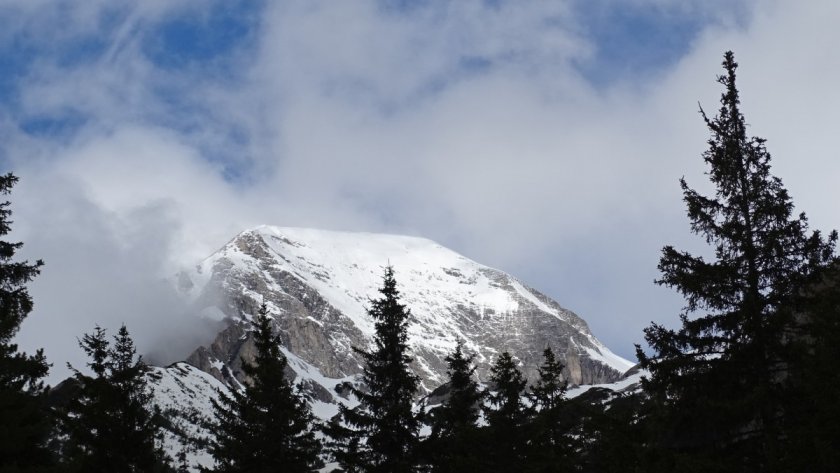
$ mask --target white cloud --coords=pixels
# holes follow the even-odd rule
[[[194,69],[163,70],[143,55],[140,45],[147,28],[170,11],[156,10],[113,34],[110,55],[68,68],[47,60],[31,70],[22,91],[24,115],[70,108],[82,110],[89,120],[74,138],[57,142],[20,136],[7,122],[1,129],[24,182],[13,197],[19,234],[24,236],[28,254],[47,260],[44,273],[33,287],[37,308],[21,335],[26,348],[43,345],[41,328],[65,323],[47,353],[56,364],[71,356],[73,339],[97,318],[116,322],[128,317],[144,344],[150,345],[160,321],[144,326],[143,313],[168,313],[165,305],[145,306],[153,297],[156,278],[207,254],[243,228],[258,223],[412,233],[434,238],[482,262],[506,269],[581,313],[612,349],[628,358],[650,320],[673,323],[681,302],[668,290],[652,286],[659,249],[666,242],[702,250],[689,233],[676,180],[682,175],[703,189],[701,154],[707,134],[697,113],[698,100],[710,112],[716,111],[719,88],[714,82],[724,49],[736,51],[745,113],[755,133],[768,138],[776,169],[818,228],[837,226],[831,180],[838,170],[832,142],[840,96],[835,92],[840,66],[830,55],[837,38],[838,7],[831,2],[762,2],[744,6],[746,21],[732,21],[720,13],[679,62],[640,83],[633,78],[616,78],[606,90],[590,86],[573,64],[596,53],[564,2],[510,2],[495,10],[480,2],[444,2],[411,12],[382,11],[371,2],[286,2],[270,4],[261,21],[258,51],[242,51],[240,81],[219,80]],[[193,113],[172,117],[173,105],[159,95],[160,86],[176,92]],[[713,14],[696,1],[665,4],[669,8]],[[101,287],[126,267],[139,269],[103,293]],[[246,171],[242,178],[224,178],[229,162]]]

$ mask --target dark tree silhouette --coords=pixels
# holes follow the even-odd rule
[[[257,353],[254,364],[243,362],[243,370],[248,378],[244,390],[232,390],[230,397],[222,393],[219,402],[214,402],[217,422],[214,428],[215,440],[210,447],[217,464],[214,472],[234,473],[287,472],[292,473],[316,471],[324,465],[319,456],[322,447],[314,433],[313,418],[307,401],[285,376],[287,361],[280,349],[280,336],[273,334],[267,307],[263,303],[256,319],[254,337]]]
[[[148,368],[136,354],[136,350],[127,329],[123,324],[111,346],[105,330],[97,326],[93,333],[84,335],[79,344],[91,360],[88,365],[94,376],[87,375],[72,367],[75,380],[81,388],[80,395],[70,401],[61,424],[63,434],[66,438],[62,447],[62,460],[65,471],[77,472],[104,471],[119,473],[150,472],[169,472],[168,459],[159,444],[160,417],[157,407],[151,405],[151,393],[147,385],[145,374]]]
[[[529,464],[532,471],[539,472],[560,472],[573,470],[572,456],[574,447],[570,432],[573,426],[572,419],[565,410],[565,395],[567,384],[563,377],[564,365],[557,360],[552,349],[548,347],[543,351],[544,359],[543,365],[538,368],[539,377],[535,385],[530,388],[530,399],[536,411],[530,427]]]
[[[482,394],[474,377],[475,367],[473,363],[474,355],[465,356],[463,352],[463,342],[459,341],[454,352],[444,358],[448,365],[449,382],[447,384],[448,397],[430,415],[431,434],[424,444],[424,451],[433,472],[453,472],[473,471],[478,468],[480,451],[477,422],[479,417]]]
[[[53,458],[47,447],[52,425],[51,417],[46,410],[45,399],[45,390],[42,380],[48,372],[49,366],[41,349],[33,355],[22,354],[13,340],[25,318],[34,307],[25,285],[38,275],[43,262],[39,260],[32,264],[26,261],[14,261],[15,254],[22,246],[21,242],[13,243],[0,240],[0,472],[44,471],[52,462]],[[0,236],[6,236],[11,229],[9,202],[0,203]],[[0,177],[0,194],[8,195],[19,178],[9,173]]]
[[[521,471],[527,457],[527,439],[526,430],[531,418],[531,411],[522,400],[527,382],[518,368],[516,362],[509,352],[502,352],[491,368],[490,385],[489,391],[486,395],[487,404],[484,408],[484,415],[487,425],[485,432],[484,455],[486,462],[484,471],[500,472]]]
[[[385,270],[379,299],[371,300],[368,313],[375,323],[374,348],[370,351],[356,349],[364,361],[362,379],[365,389],[351,389],[361,404],[353,409],[341,408],[342,423],[333,422],[327,433],[335,439],[333,451],[336,459],[346,471],[396,473],[416,471],[418,460],[417,453],[419,441],[420,417],[412,410],[413,400],[419,386],[419,380],[409,367],[412,359],[408,354],[407,334],[410,312],[400,301],[393,269],[390,265]]]
[[[817,270],[832,260],[837,234],[833,231],[826,239],[817,231],[809,233],[805,214],[794,215],[794,206],[780,179],[770,174],[770,157],[763,138],[748,137],[736,85],[736,65],[732,52],[726,52],[723,63],[725,74],[717,79],[724,87],[719,114],[711,119],[701,112],[711,135],[703,158],[709,166],[708,176],[715,188],[714,196],[704,196],[680,180],[693,232],[704,237],[715,251],[711,260],[665,246],[659,265],[662,276],[658,283],[678,290],[687,301],[679,329],[671,330],[655,323],[645,330],[645,338],[653,353],[649,357],[639,346],[636,351],[643,367],[652,373],[643,386],[662,407],[651,419],[660,435],[650,442],[661,458],[657,468],[672,471],[764,471],[776,469],[782,453],[780,448],[783,395],[787,366],[785,329],[791,325],[791,307],[802,288]]]

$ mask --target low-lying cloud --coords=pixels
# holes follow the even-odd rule
[[[65,34],[92,35],[109,44],[103,53],[72,64],[50,56],[32,65],[19,85],[20,101],[0,119],[7,163],[23,178],[14,192],[15,235],[24,240],[27,256],[45,259],[44,272],[31,287],[37,307],[20,334],[20,344],[30,350],[44,345],[57,373],[65,360],[84,364],[74,339],[98,323],[114,331],[125,321],[144,352],[158,351],[160,360],[176,357],[209,333],[194,329],[186,308],[163,282],[180,268],[196,263],[244,228],[262,223],[412,234],[432,238],[480,262],[507,270],[582,315],[606,344],[628,359],[650,320],[673,325],[682,303],[671,291],[653,286],[660,247],[671,243],[702,252],[702,244],[689,235],[677,179],[684,175],[692,185],[706,189],[701,158],[707,134],[697,112],[697,101],[713,114],[720,91],[714,80],[724,50],[736,51],[745,113],[754,133],[768,138],[776,170],[818,229],[839,226],[832,203],[838,164],[832,143],[839,104],[840,63],[831,59],[840,7],[829,1],[798,4],[748,2],[710,14],[704,2],[641,2],[708,14],[708,22],[678,62],[593,86],[577,66],[596,57],[598,47],[576,23],[573,2],[427,2],[413,9],[385,8],[389,2],[352,2],[285,2],[265,4],[251,42],[220,59],[179,69],[155,63],[142,46],[161,18],[201,8],[189,1],[174,9],[128,10],[123,26],[98,31],[100,23],[78,20]],[[82,116],[69,130],[54,134],[23,133],[21,124],[35,116],[64,116]],[[212,74],[215,62],[224,62],[226,73]]]

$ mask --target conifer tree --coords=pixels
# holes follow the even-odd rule
[[[465,356],[463,352],[463,342],[459,341],[454,352],[445,358],[448,365],[448,398],[443,401],[441,406],[434,410],[431,417],[431,433],[425,444],[424,450],[427,454],[433,472],[460,472],[477,470],[479,463],[479,445],[477,435],[477,424],[482,396],[477,381],[473,378],[476,368],[473,364],[475,355]]]
[[[291,473],[316,471],[324,465],[319,456],[321,446],[313,431],[313,417],[306,400],[286,377],[287,360],[281,351],[279,335],[273,334],[267,306],[263,303],[256,318],[254,337],[257,353],[253,364],[243,361],[243,370],[247,377],[244,390],[232,390],[230,397],[222,393],[219,402],[213,402],[218,422],[214,428],[215,439],[210,447],[216,463],[215,472],[234,473],[286,472]]]
[[[678,290],[688,302],[681,316],[681,327],[673,331],[655,323],[645,330],[645,338],[653,353],[649,356],[639,346],[636,351],[643,367],[652,373],[642,385],[661,406],[651,419],[660,435],[649,444],[657,448],[658,468],[671,471],[766,471],[779,467],[783,396],[787,367],[785,327],[791,326],[790,310],[805,283],[833,257],[837,235],[833,231],[826,239],[818,232],[809,232],[805,214],[794,215],[794,206],[780,179],[770,174],[770,157],[763,138],[748,137],[736,83],[736,65],[732,52],[726,52],[723,63],[725,74],[717,79],[725,87],[717,117],[709,118],[700,110],[711,135],[703,158],[709,167],[708,176],[715,188],[714,196],[703,196],[680,180],[693,232],[702,236],[715,250],[711,260],[665,246],[659,265],[662,276],[658,283]]]
[[[568,434],[572,426],[569,417],[565,411],[565,395],[567,384],[563,377],[564,365],[557,360],[552,349],[548,347],[543,352],[544,360],[543,365],[538,367],[539,379],[530,389],[530,399],[536,412],[531,425],[530,439],[531,439],[529,463],[532,471],[545,472],[559,472],[572,470],[571,456],[572,450],[571,440]]]
[[[531,410],[522,400],[527,382],[518,368],[516,362],[509,352],[503,352],[497,359],[491,368],[490,385],[490,392],[486,394],[487,403],[484,407],[484,414],[487,424],[485,450],[485,458],[490,461],[484,467],[485,471],[502,472],[521,471],[525,463],[527,442],[526,429],[530,420]]]
[[[48,372],[49,366],[41,349],[33,355],[22,354],[13,340],[26,316],[32,311],[33,303],[25,285],[38,275],[43,262],[39,260],[33,264],[26,261],[14,261],[15,252],[23,246],[21,242],[13,243],[0,240],[0,472],[11,472],[42,471],[51,463],[52,457],[46,447],[52,427],[51,417],[45,408],[45,390],[42,380]],[[6,236],[11,229],[9,202],[0,203],[0,236]],[[0,194],[8,195],[19,178],[10,173],[0,177]]]
[[[419,415],[412,411],[412,401],[419,387],[419,379],[408,367],[412,360],[408,353],[407,334],[410,312],[400,301],[393,269],[390,265],[385,270],[379,299],[371,300],[368,313],[375,322],[374,349],[370,351],[355,349],[364,361],[362,380],[366,389],[351,389],[361,404],[354,409],[340,408],[344,426],[335,426],[329,434],[338,436],[337,445],[352,446],[356,449],[351,456],[340,453],[334,456],[346,471],[397,473],[416,471],[420,423]]]
[[[148,368],[136,354],[136,350],[127,328],[123,325],[111,345],[104,329],[96,325],[93,333],[84,335],[79,344],[91,360],[87,365],[93,373],[91,377],[72,367],[75,379],[81,387],[81,394],[69,403],[61,427],[66,439],[62,448],[62,461],[66,471],[74,472],[105,471],[117,473],[156,472],[169,472],[168,460],[158,443],[159,414],[156,407],[150,407],[152,396],[144,376]]]

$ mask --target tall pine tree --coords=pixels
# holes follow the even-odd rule
[[[810,276],[833,258],[836,235],[833,231],[826,240],[819,232],[809,232],[805,214],[795,215],[793,204],[780,179],[770,174],[770,157],[763,138],[748,137],[736,83],[736,65],[732,52],[726,52],[723,63],[725,74],[717,79],[725,87],[718,116],[710,118],[700,111],[711,134],[703,159],[709,166],[708,176],[715,188],[714,196],[704,196],[680,180],[693,232],[702,236],[714,249],[714,257],[710,260],[665,246],[659,265],[662,276],[657,283],[677,289],[687,300],[680,327],[673,331],[655,323],[645,330],[645,338],[653,353],[649,356],[637,346],[637,354],[643,367],[652,373],[642,385],[661,407],[652,418],[660,435],[651,441],[659,469],[671,471],[770,471],[778,468],[785,378],[788,367],[785,328],[791,325],[790,308]]]
[[[257,353],[253,364],[243,361],[243,370],[247,377],[244,390],[232,390],[230,398],[222,393],[219,402],[214,402],[217,423],[214,427],[215,439],[210,447],[216,462],[214,472],[235,473],[285,472],[298,473],[317,471],[323,464],[319,457],[321,446],[313,431],[313,417],[306,399],[296,390],[292,383],[285,375],[287,360],[281,351],[279,335],[273,334],[267,306],[263,303],[256,319],[254,337]]]
[[[163,472],[172,471],[158,441],[159,416],[156,408],[150,406],[152,397],[147,385],[145,374],[148,368],[136,354],[136,349],[124,324],[115,337],[113,347],[109,341],[105,330],[97,326],[93,333],[84,335],[79,344],[91,360],[88,365],[94,376],[87,375],[72,367],[75,379],[81,388],[80,395],[69,403],[61,425],[65,439],[61,450],[64,471],[75,472],[104,471],[116,473]]]
[[[425,442],[425,450],[433,472],[460,472],[476,470],[479,463],[479,448],[477,423],[482,395],[474,375],[476,368],[473,363],[475,355],[466,356],[463,352],[463,342],[459,341],[454,352],[445,358],[448,365],[448,396],[439,407],[430,413],[431,434]]]
[[[342,425],[334,423],[328,433],[335,436],[340,448],[355,449],[348,454],[347,450],[334,455],[346,471],[393,473],[413,472],[417,470],[420,418],[412,409],[413,399],[419,387],[419,379],[408,367],[412,360],[408,353],[407,334],[410,312],[400,301],[393,268],[389,266],[385,270],[379,299],[371,300],[368,313],[375,322],[374,349],[370,351],[356,349],[364,362],[362,378],[365,388],[351,390],[360,403],[355,409],[341,408]]]
[[[0,472],[43,471],[51,462],[52,457],[46,447],[52,427],[51,417],[45,408],[45,391],[42,380],[50,368],[41,349],[32,356],[19,352],[16,344],[12,342],[23,321],[33,308],[33,303],[25,285],[37,275],[43,263],[39,260],[32,264],[26,261],[14,261],[15,254],[23,244],[0,241]],[[6,236],[11,229],[9,202],[0,203],[0,236]],[[0,177],[0,194],[8,195],[19,178],[9,173]]]
[[[564,365],[557,360],[552,349],[548,347],[543,351],[544,360],[543,365],[538,368],[539,379],[530,389],[530,399],[536,411],[530,427],[530,448],[529,463],[531,471],[540,472],[560,472],[573,470],[572,459],[573,447],[570,432],[572,428],[572,419],[565,410],[565,395],[567,384],[563,377]]]
[[[490,390],[486,395],[487,405],[484,406],[484,415],[487,425],[485,431],[486,439],[484,450],[486,463],[482,471],[500,472],[522,471],[527,457],[527,440],[526,429],[531,419],[531,410],[523,401],[527,382],[518,368],[516,362],[509,352],[503,352],[491,367]]]

